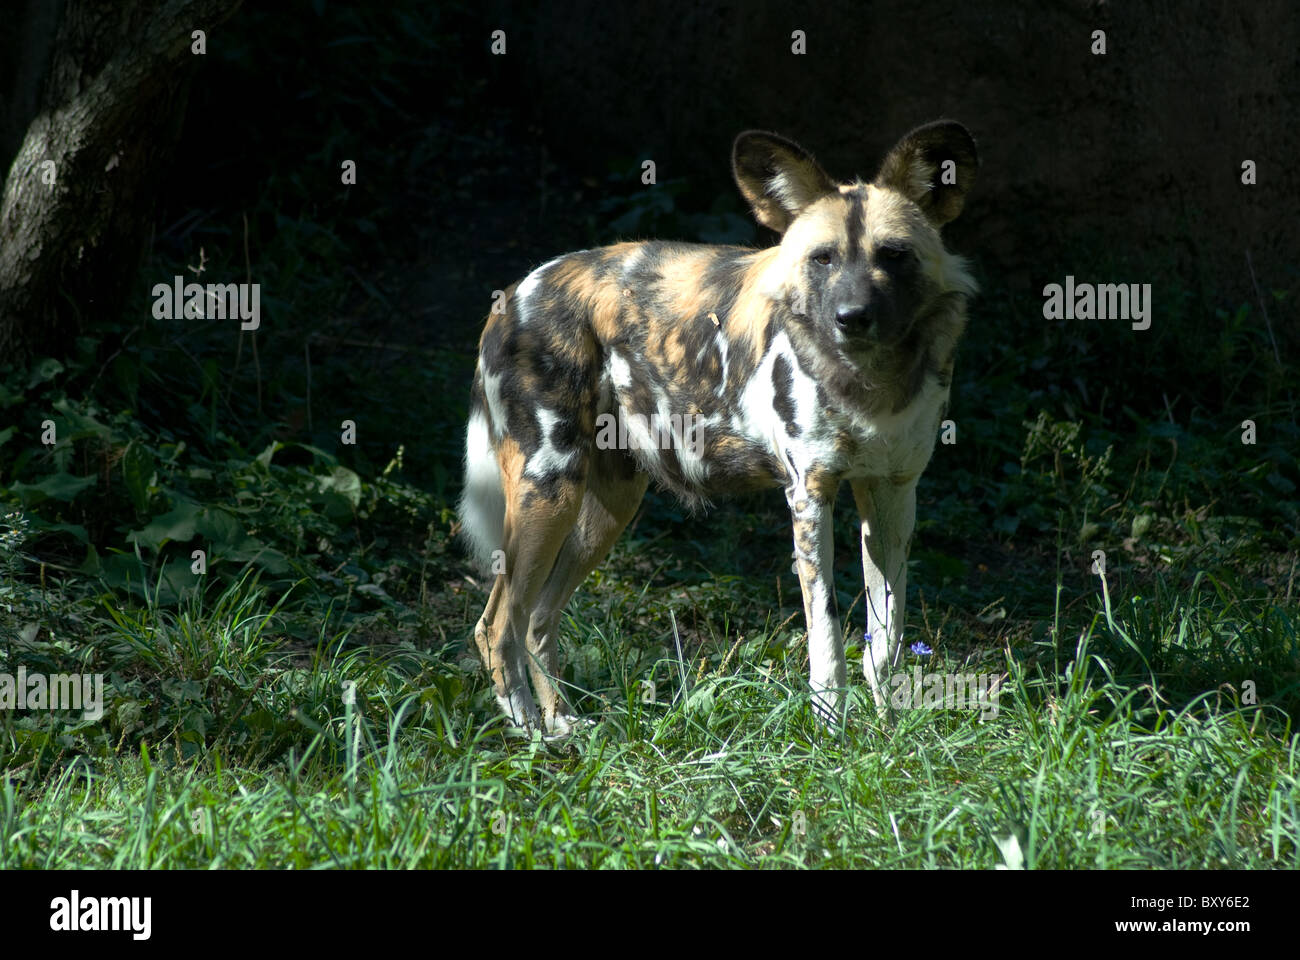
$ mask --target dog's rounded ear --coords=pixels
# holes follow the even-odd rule
[[[733,143],[732,160],[733,173],[740,190],[760,223],[783,234],[792,221],[811,203],[835,189],[835,184],[808,152],[793,142],[773,133],[751,130],[740,134]]]
[[[964,126],[952,120],[940,120],[919,127],[903,136],[886,157],[874,182],[876,186],[900,192],[921,207],[930,221],[938,227],[956,218],[962,210],[967,192],[973,184],[978,163],[978,153],[974,139]]]

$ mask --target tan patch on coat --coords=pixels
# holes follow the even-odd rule
[[[824,503],[834,504],[841,481],[840,475],[819,466],[814,466],[808,474],[806,480],[806,486],[811,496]]]
[[[758,364],[771,318],[773,304],[768,292],[760,289],[759,280],[776,262],[781,252],[781,246],[775,246],[762,251],[754,260],[747,273],[746,281],[739,293],[730,314],[725,318],[724,331],[729,343],[729,352],[738,357],[748,352],[749,365],[751,369]]]

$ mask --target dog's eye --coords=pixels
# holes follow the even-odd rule
[[[878,255],[882,260],[891,261],[898,261],[907,256],[908,252],[907,248],[898,246],[883,246],[878,249]]]
[[[830,252],[823,251],[814,255],[812,259],[819,265],[826,266],[830,265],[832,261],[832,256]]]

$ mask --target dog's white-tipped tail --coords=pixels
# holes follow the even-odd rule
[[[459,506],[461,532],[472,560],[481,573],[488,573],[493,569],[493,553],[501,549],[503,540],[505,505],[499,462],[491,441],[490,426],[486,411],[480,408],[472,411],[467,426],[464,483]]]

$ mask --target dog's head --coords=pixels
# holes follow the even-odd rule
[[[817,339],[852,358],[905,339],[925,307],[943,294],[974,292],[960,261],[944,249],[939,229],[960,214],[979,162],[974,140],[962,124],[941,120],[910,131],[891,149],[874,180],[836,184],[801,146],[772,133],[751,130],[738,136],[733,146],[733,173],[758,221],[783,235],[779,253],[764,282],[768,295],[785,304],[796,318],[813,326]]]

